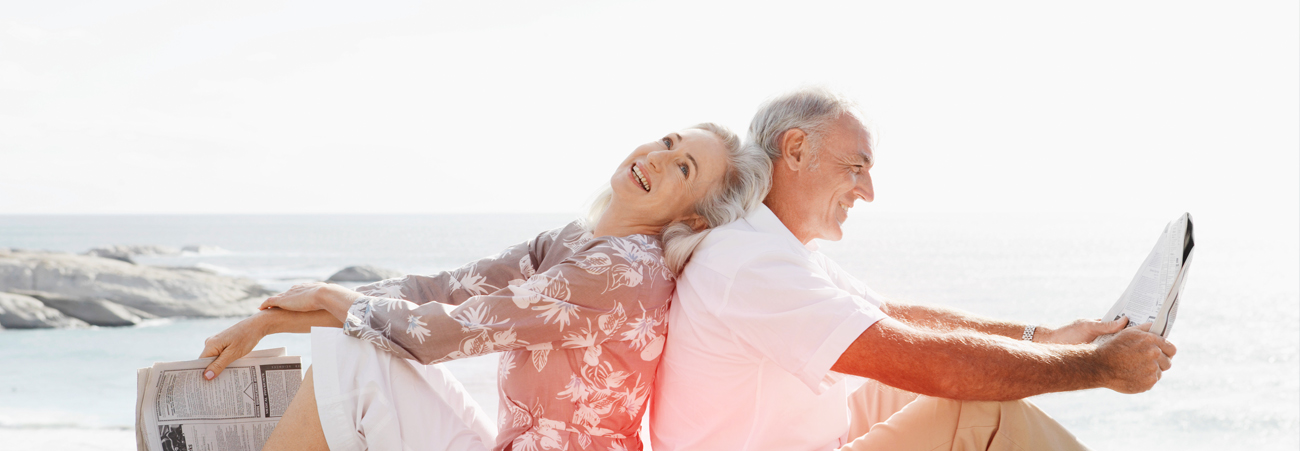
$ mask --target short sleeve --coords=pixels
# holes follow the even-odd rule
[[[837,285],[825,268],[802,256],[786,253],[772,253],[760,256],[739,267],[728,291],[726,304],[717,314],[739,341],[751,347],[803,382],[815,393],[821,393],[843,377],[829,370],[848,347],[868,328],[886,316],[874,303]]]

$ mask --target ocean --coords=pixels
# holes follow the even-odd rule
[[[1170,338],[1179,348],[1173,367],[1151,391],[1131,396],[1100,389],[1037,396],[1031,399],[1094,449],[1212,449],[1293,450],[1300,447],[1300,241],[1292,224],[1269,228],[1238,218],[1201,217],[1195,211],[1197,248],[1182,304]],[[841,241],[820,243],[822,251],[887,297],[950,306],[987,316],[1050,325],[1103,315],[1129,282],[1166,223],[1177,215],[1076,215],[1056,213],[874,213],[854,210]],[[573,215],[383,215],[0,216],[0,247],[77,252],[114,244],[204,245],[204,252],[137,258],[139,264],[201,267],[256,280],[271,289],[282,290],[302,281],[319,280],[348,265],[369,264],[411,273],[427,273],[453,268],[567,223]],[[0,330],[0,449],[133,449],[135,369],[155,362],[197,358],[205,338],[236,322],[237,318],[156,320],[131,328]],[[490,415],[496,418],[495,356],[449,362],[449,367]],[[259,347],[284,346],[310,363],[311,350],[306,335],[269,336]]]

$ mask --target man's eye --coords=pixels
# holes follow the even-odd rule
[[[855,174],[859,174],[861,173],[863,169],[863,165],[852,165],[851,168],[851,172]]]
[[[682,164],[679,167],[684,176],[689,176],[689,169],[688,165]]]
[[[672,142],[671,138],[665,137],[663,139],[662,137],[662,142],[665,146],[667,148],[671,149],[672,147]]]

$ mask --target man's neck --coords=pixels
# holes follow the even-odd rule
[[[815,237],[798,227],[799,221],[793,219],[798,216],[792,212],[795,209],[787,209],[783,203],[769,195],[763,202],[773,213],[777,218],[795,237],[802,244],[806,245],[814,239]]]

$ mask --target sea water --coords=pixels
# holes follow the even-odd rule
[[[1196,215],[1197,248],[1185,297],[1170,338],[1179,348],[1173,367],[1150,392],[1129,396],[1102,389],[1037,396],[1031,399],[1094,449],[1296,449],[1300,444],[1300,248],[1294,230]],[[1103,314],[1124,289],[1169,219],[1153,215],[977,214],[863,213],[855,211],[840,242],[821,242],[822,251],[887,297],[949,306],[997,318],[1051,325]],[[369,264],[411,273],[428,273],[457,267],[569,222],[573,215],[283,216],[206,215],[202,216],[0,216],[0,247],[78,252],[113,244],[204,245],[202,252],[137,258],[139,264],[200,267],[252,279],[280,291],[302,281],[319,280],[348,265]],[[197,358],[205,338],[237,322],[238,318],[157,320],[129,328],[0,331],[0,449],[133,449],[135,369],[155,362]],[[496,357],[484,356],[448,364],[491,418],[496,418]],[[269,336],[260,347],[284,346],[310,364],[311,352],[306,335]]]

